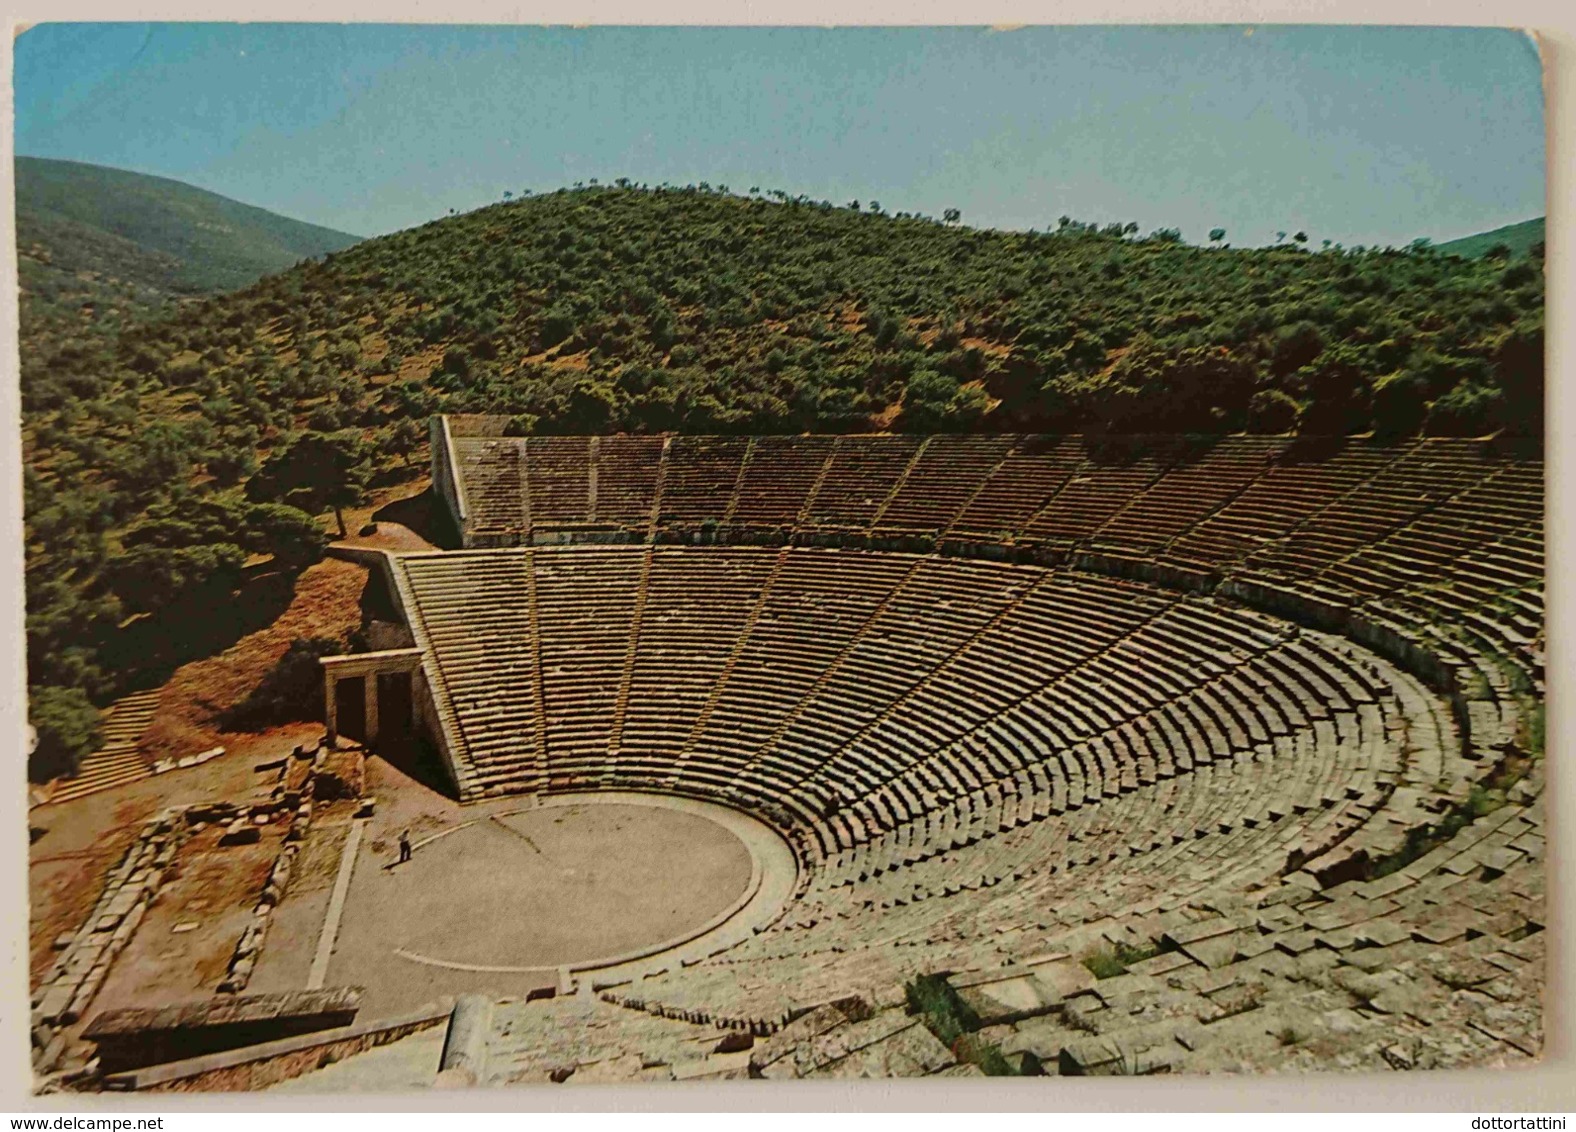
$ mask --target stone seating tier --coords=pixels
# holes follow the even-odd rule
[[[1158,848],[1178,846],[1249,816],[1285,861],[1281,830],[1296,828],[1303,857],[1318,857],[1335,839],[1313,836],[1305,814],[1359,815],[1338,831],[1348,837],[1415,765],[1427,767],[1418,788],[1470,784],[1474,768],[1443,770],[1457,739],[1413,678],[1338,638],[1290,625],[1230,602],[1074,570],[830,548],[550,547],[402,556],[397,561],[421,643],[444,676],[438,691],[463,792],[652,789],[716,798],[789,827],[823,888],[875,882],[912,903],[916,881],[891,874],[979,842],[1016,870],[1010,831],[1165,793],[1168,805],[1136,825]],[[1210,808],[1209,774],[1236,775],[1236,794],[1225,817]],[[1003,876],[998,865],[967,866],[970,878]]]
[[[949,553],[1074,558],[1087,550],[1217,576],[1260,578],[1343,605],[1399,608],[1453,621],[1469,610],[1496,646],[1535,670],[1541,665],[1542,460],[1539,452],[1507,443],[1463,440],[1296,442],[1279,438],[1231,437],[1210,441],[1148,437],[1095,440],[1077,436],[507,437],[491,418],[456,426],[455,455],[469,510],[468,538],[480,546],[537,541],[722,542],[849,542],[913,550],[946,544]]]
[[[478,542],[545,543],[580,523],[631,545],[549,547],[399,558],[396,566],[451,736],[462,794],[641,788],[707,797],[758,815],[784,832],[803,864],[799,891],[774,924],[727,950],[604,992],[634,1009],[769,1033],[818,1003],[855,993],[900,1012],[902,983],[917,971],[953,971],[953,985],[1046,961],[1125,943],[1173,942],[1117,979],[1073,981],[1048,1012],[990,1037],[1007,1051],[1038,1050],[1070,1072],[1134,1071],[1134,1066],[1300,1065],[1295,1039],[1265,1044],[1266,1031],[1340,1037],[1352,1067],[1465,1063],[1536,1050],[1542,905],[1540,763],[1495,812],[1386,876],[1371,871],[1517,755],[1542,689],[1544,544],[1541,454],[1505,443],[1441,439],[1321,443],[1238,436],[1212,443],[1021,436],[571,438],[570,445],[460,433],[454,443]]]

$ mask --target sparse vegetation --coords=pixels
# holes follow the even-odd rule
[[[1119,941],[1107,947],[1098,948],[1088,952],[1081,957],[1082,964],[1100,980],[1126,974],[1130,966],[1160,954],[1162,948],[1156,943],[1140,946],[1135,946]]]
[[[1004,1056],[997,1045],[982,1040],[976,1035],[981,1023],[977,1013],[962,1000],[944,975],[930,974],[917,977],[904,986],[908,1013],[919,1015],[928,1029],[950,1048],[960,1063],[977,1065],[988,1076],[1019,1076],[1032,1067],[1027,1064],[1021,1069]]]
[[[1527,760],[1511,755],[1486,781],[1471,786],[1467,798],[1451,807],[1437,822],[1411,828],[1407,831],[1403,845],[1394,852],[1373,862],[1370,874],[1375,879],[1387,876],[1404,868],[1450,840],[1472,822],[1497,810],[1505,804],[1505,792],[1526,774]]]
[[[978,1029],[980,1024],[977,1014],[961,1000],[944,975],[928,974],[916,977],[905,986],[905,999],[909,1013],[919,1015],[931,1031],[950,1048],[962,1036]]]
[[[1288,1024],[1279,1028],[1274,1035],[1278,1043],[1284,1047],[1289,1047],[1299,1045],[1306,1040],[1306,1035],[1294,1025]]]

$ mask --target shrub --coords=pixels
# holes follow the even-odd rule
[[[1255,393],[1248,403],[1248,431],[1265,434],[1282,434],[1294,431],[1302,410],[1301,404],[1289,394],[1277,389],[1265,389]]]
[[[168,606],[200,587],[211,585],[232,585],[239,581],[241,568],[247,557],[246,551],[233,542],[178,547],[136,546],[110,561],[104,571],[105,581],[127,610],[148,613]]]
[[[902,422],[906,430],[923,432],[936,431],[943,428],[954,400],[959,395],[960,385],[956,378],[929,368],[916,369],[908,381],[903,398]]]
[[[283,504],[263,503],[249,506],[243,515],[249,544],[258,552],[271,554],[277,564],[287,569],[301,569],[322,559],[329,541],[328,535],[314,518],[298,508]]]
[[[1416,430],[1428,411],[1427,388],[1424,381],[1413,373],[1399,372],[1384,376],[1374,386],[1372,402],[1372,419],[1375,432],[1382,437],[1396,437],[1409,434]]]
[[[541,349],[549,349],[568,339],[576,331],[576,321],[573,311],[561,305],[554,305],[543,316],[538,338],[538,344]]]
[[[964,1034],[979,1029],[980,1021],[976,1013],[961,1000],[945,976],[937,974],[920,975],[905,986],[905,997],[908,1013],[920,1015],[934,1034],[950,1047]]]
[[[1321,331],[1313,322],[1304,321],[1279,328],[1274,335],[1271,350],[1271,368],[1274,373],[1281,376],[1288,375],[1314,362],[1323,351],[1325,345]]]
[[[1481,386],[1469,380],[1464,380],[1429,406],[1424,430],[1432,435],[1459,436],[1479,436],[1493,431],[1499,426],[1504,397],[1502,390]]]
[[[1365,372],[1371,361],[1359,350],[1345,345],[1324,350],[1315,361],[1294,374],[1295,385],[1306,394],[1306,401],[1298,431],[1306,434],[1343,436],[1364,430],[1368,425],[1372,390]]]
[[[1004,1056],[997,1045],[983,1041],[974,1033],[982,1027],[980,1017],[960,997],[944,975],[929,974],[917,977],[905,986],[905,996],[908,1013],[919,1015],[930,1031],[950,1048],[960,1063],[978,1065],[987,1076],[1017,1076],[1021,1071]]]
[[[83,759],[99,746],[101,735],[99,712],[81,689],[53,686],[34,686],[29,689],[29,720],[36,733],[36,745],[28,757],[28,774],[30,782],[43,783],[55,778],[76,775]]]
[[[1120,941],[1106,948],[1099,948],[1086,953],[1081,960],[1084,966],[1100,980],[1126,974],[1130,966],[1160,954],[1161,948],[1156,944],[1133,946]]]

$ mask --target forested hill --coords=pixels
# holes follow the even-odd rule
[[[24,293],[25,341],[43,339],[113,327],[174,297],[212,293],[237,288],[305,259],[349,246],[360,238],[284,217],[174,180],[78,162],[18,156],[15,162],[19,262]]]
[[[315,552],[287,514],[294,504],[315,513],[371,477],[421,460],[425,417],[440,410],[508,413],[522,431],[796,432],[913,429],[1360,433],[1541,431],[1543,280],[1541,260],[1460,259],[1429,249],[1343,249],[1297,233],[1275,248],[1185,245],[1175,232],[1052,221],[1050,232],[994,232],[880,209],[709,187],[647,189],[621,184],[568,190],[498,205],[351,247],[122,332],[112,343],[70,339],[24,353],[31,683],[107,694],[125,685],[138,657],[108,665],[128,616],[154,617],[216,579],[225,585],[249,554],[296,561]]]
[[[1546,224],[1544,217],[1533,219],[1454,240],[1438,245],[1438,252],[1466,257],[1488,257],[1503,260],[1516,256],[1534,255],[1541,260],[1546,236]]]
[[[1140,237],[1130,225],[1096,229],[1068,221],[1046,233],[994,232],[813,202],[785,202],[696,190],[649,191],[608,187],[565,191],[430,223],[273,277],[122,342],[121,368],[229,389],[230,401],[284,393],[307,407],[335,394],[320,416],[351,425],[444,407],[515,412],[545,429],[841,430],[883,427],[1081,428],[1359,432],[1372,428],[1480,432],[1535,417],[1543,299],[1541,263],[1466,260],[1417,249],[1320,249],[1294,240],[1267,250],[1187,246],[1168,230]],[[388,412],[366,412],[373,391]]]

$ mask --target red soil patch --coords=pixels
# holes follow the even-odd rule
[[[282,615],[266,628],[242,638],[223,653],[181,666],[162,690],[158,712],[141,742],[145,755],[154,760],[193,754],[219,745],[232,746],[248,736],[219,730],[217,716],[244,699],[260,682],[296,638],[318,636],[343,637],[360,625],[360,597],[368,574],[363,567],[330,558],[308,569],[297,580],[293,601]]]
[[[855,332],[861,332],[866,329],[865,314],[855,305],[849,305],[840,309],[836,315],[836,319],[846,331]]]
[[[878,413],[870,417],[870,427],[872,431],[884,432],[892,428],[901,414],[902,410],[902,403],[900,399],[891,403]]]
[[[1004,357],[1010,354],[1011,348],[1009,344],[979,337],[965,337],[960,340],[959,346],[965,349],[978,349],[984,354],[991,357]]]
[[[567,354],[561,354],[548,360],[547,364],[552,368],[569,370],[577,372],[586,372],[589,368],[589,351],[582,351],[577,353]]]
[[[360,340],[360,348],[362,359],[367,362],[375,363],[382,360],[389,352],[390,347],[387,338],[379,332],[374,332],[363,336]]]

